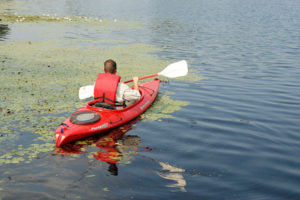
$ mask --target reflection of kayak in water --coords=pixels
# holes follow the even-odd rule
[[[108,172],[109,170],[111,174],[112,175],[118,175],[118,168],[116,164],[121,161],[121,164],[123,160],[131,160],[132,158],[131,154],[137,154],[137,152],[141,142],[140,137],[136,136],[128,135],[122,135],[121,137],[117,139],[107,138],[103,140],[97,141],[96,146],[102,150],[93,154],[93,155],[96,159],[109,164]]]
[[[150,81],[139,85],[141,96],[140,100],[134,104],[128,107],[118,110],[100,107],[98,107],[101,100],[95,100],[87,103],[86,105],[75,112],[60,125],[55,132],[56,146],[59,147],[67,143],[88,137],[96,134],[101,133],[119,126],[130,121],[134,119],[145,111],[152,103],[155,99],[157,95],[160,81],[158,78],[154,80]]]
[[[103,140],[98,141],[96,144],[97,147],[104,151],[95,152],[93,156],[98,160],[114,164],[121,160],[125,155],[133,153],[138,151],[138,147],[139,147],[141,142],[140,137],[136,136],[128,135],[124,135],[117,139],[107,138]]]
[[[133,124],[140,120],[140,116],[132,121],[121,126],[108,132],[104,135],[96,135],[87,139],[78,141],[64,145],[60,148],[56,148],[56,155],[69,155],[87,153],[84,147],[92,145],[98,147],[100,151],[93,153],[93,157],[100,161],[105,162],[109,164],[108,171],[113,175],[118,175],[118,168],[116,164],[119,162],[123,163],[127,163],[133,159],[132,154],[137,154],[139,148],[141,144],[141,140],[139,136],[131,135],[125,135],[126,132],[132,129]]]
[[[139,136],[129,135],[122,135],[122,136],[116,139],[111,138],[107,138],[100,140],[96,142],[96,146],[102,150],[93,154],[94,158],[95,158],[100,161],[105,162],[109,164],[108,170],[111,174],[112,175],[117,176],[118,174],[118,170],[117,163],[119,162],[124,164],[125,161],[125,163],[132,160],[133,159],[132,154],[137,154],[139,148],[141,143],[141,140]]]

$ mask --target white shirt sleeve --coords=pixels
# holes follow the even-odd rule
[[[116,101],[123,103],[125,100],[126,105],[128,105],[135,102],[141,98],[140,92],[138,90],[134,90],[132,89],[127,85],[123,83],[119,83],[116,94]]]

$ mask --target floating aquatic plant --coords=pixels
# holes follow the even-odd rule
[[[186,106],[189,104],[188,102],[176,100],[171,99],[168,95],[159,95],[153,105],[148,111],[143,114],[142,113],[142,118],[146,120],[153,120],[151,121],[159,120],[163,118],[172,118],[171,112],[172,113],[181,109],[181,107]]]
[[[7,13],[1,14],[0,12],[0,18],[2,23],[56,23],[66,23],[71,24],[69,23],[78,24],[86,24],[96,26],[94,25],[100,26],[103,28],[110,28],[110,26],[118,27],[119,29],[131,27],[135,27],[135,28],[141,23],[135,22],[126,21],[118,20],[117,19],[111,20],[103,19],[95,17],[77,16],[57,16],[56,14],[52,15],[48,14],[38,15],[27,15],[15,13]]]

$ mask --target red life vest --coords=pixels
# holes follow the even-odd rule
[[[108,73],[99,73],[99,74],[95,83],[94,92],[94,98],[97,99],[102,98],[103,101],[111,104],[115,105],[116,95],[117,88],[121,77],[117,75]]]

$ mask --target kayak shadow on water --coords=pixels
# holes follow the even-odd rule
[[[56,148],[55,155],[60,155],[62,156],[78,154],[83,154],[87,153],[85,147],[91,147],[95,146],[99,148],[99,151],[95,152],[92,156],[89,156],[89,158],[94,158],[100,161],[105,162],[109,164],[108,170],[111,175],[118,176],[118,170],[117,163],[123,159],[125,155],[132,154],[137,154],[139,148],[141,143],[140,137],[135,135],[125,135],[128,131],[132,130],[134,123],[135,125],[138,121],[142,121],[140,116],[132,121],[119,127],[114,129],[88,138],[63,145],[62,147]]]

